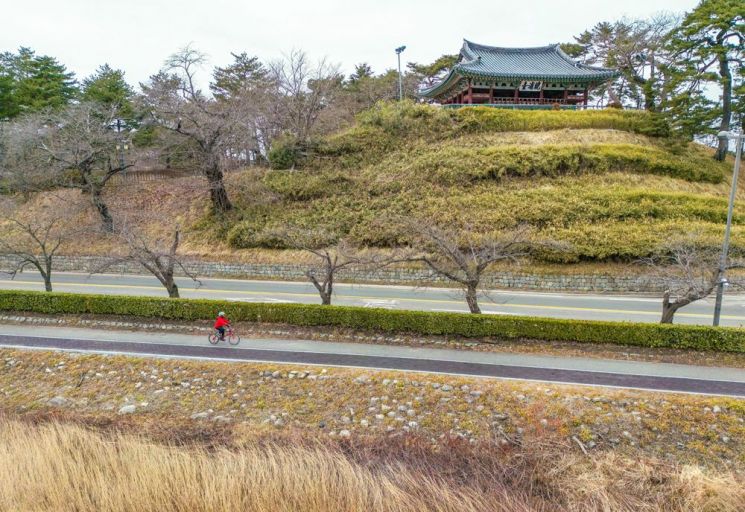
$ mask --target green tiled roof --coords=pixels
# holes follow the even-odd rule
[[[553,80],[570,81],[574,83],[600,83],[618,76],[618,72],[612,69],[585,65],[577,62],[563,52],[558,44],[540,47],[526,48],[507,48],[482,45],[464,40],[459,59],[445,79],[434,87],[420,92],[424,96],[435,96],[448,89],[462,77],[485,78],[493,78],[511,80],[536,80],[549,81]]]

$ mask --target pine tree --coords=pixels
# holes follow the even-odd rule
[[[215,97],[219,99],[224,99],[255,90],[260,90],[264,88],[268,85],[269,77],[269,72],[257,57],[250,57],[244,52],[240,54],[231,53],[234,59],[233,63],[225,67],[216,67],[213,73],[213,79],[210,85],[210,88]]]
[[[9,74],[13,77],[12,100],[16,113],[36,112],[46,109],[57,109],[67,105],[78,93],[74,73],[67,71],[65,66],[59,63],[55,58],[48,56],[37,56],[32,49],[21,47],[17,55],[5,54],[3,58],[4,64],[9,70]]]
[[[743,112],[743,62],[745,58],[745,9],[741,0],[702,0],[694,10],[687,14],[679,29],[673,32],[669,40],[669,46],[676,56],[675,63],[672,67],[672,92],[671,109],[678,122],[692,136],[729,130],[734,112]],[[721,94],[721,103],[716,105],[708,99],[706,93],[713,85]],[[724,160],[727,150],[727,141],[720,140],[716,156],[719,161]]]
[[[443,77],[457,61],[459,55],[442,55],[432,63],[428,64],[408,63],[407,68],[418,78],[421,85],[427,87],[431,87]]]
[[[667,78],[662,75],[661,70],[669,58],[664,46],[666,34],[675,26],[677,19],[669,15],[660,15],[643,20],[623,20],[597,23],[592,29],[583,32],[574,38],[575,42],[562,44],[561,49],[584,64],[597,65],[617,69],[622,74],[614,83],[605,85],[596,90],[596,94],[608,94],[612,101],[641,106],[648,110],[658,110],[662,100],[659,95],[660,84]]]
[[[14,81],[9,69],[6,69],[0,55],[0,121],[12,118],[19,113],[13,97]]]
[[[123,71],[111,68],[107,63],[98,68],[94,74],[83,80],[82,85],[81,98],[85,101],[94,102],[110,109],[116,109],[121,117],[126,120],[132,119],[134,112],[132,101],[134,94],[134,90],[125,80]]]
[[[355,68],[355,73],[351,74],[349,79],[350,83],[355,83],[363,79],[368,78],[372,78],[374,75],[373,71],[371,67],[368,63],[364,62],[356,65]]]

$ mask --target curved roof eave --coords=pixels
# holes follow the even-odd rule
[[[452,68],[444,79],[437,84],[418,93],[421,97],[435,97],[451,88],[454,83],[464,77],[479,78],[541,80],[546,81],[557,80],[588,84],[599,83],[612,79],[620,75],[617,70],[608,68],[591,66],[577,62],[564,52],[558,44],[535,47],[513,48],[497,47],[478,44],[464,39],[460,54],[460,59]],[[553,53],[579,72],[575,74],[566,72],[553,73],[549,72],[538,73],[533,70],[523,73],[518,73],[513,70],[500,72],[493,69],[485,70],[480,68],[485,65],[489,66],[482,59],[482,53],[486,57],[489,53],[524,54],[528,55],[546,53]]]
[[[445,90],[454,82],[460,79],[462,75],[461,73],[457,73],[457,65],[451,69],[446,77],[438,83],[429,88],[419,91],[418,95],[426,97],[436,95],[440,92]]]

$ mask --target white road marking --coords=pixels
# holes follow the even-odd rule
[[[365,300],[363,306],[363,307],[368,308],[374,308],[395,309],[398,305],[400,301],[393,299],[375,299],[371,300]]]
[[[296,303],[296,301],[290,300],[280,299],[268,297],[231,297],[224,299],[228,301],[245,302],[273,303]]]
[[[482,310],[482,314],[503,315],[507,315],[518,316],[518,313],[507,312],[488,310]],[[465,313],[469,313],[467,309],[434,309],[431,311],[444,312]]]

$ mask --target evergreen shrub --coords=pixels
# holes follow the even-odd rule
[[[729,352],[745,352],[745,329],[722,327],[560,319],[516,316],[476,315],[461,313],[429,312],[352,307],[293,304],[238,303],[207,300],[54,293],[2,290],[0,294],[0,311],[27,312],[57,315],[68,314],[120,315],[149,318],[192,321],[211,321],[218,310],[224,310],[232,321],[278,323],[302,326],[331,326],[398,333],[463,336],[469,338],[491,338],[582,342]]]

